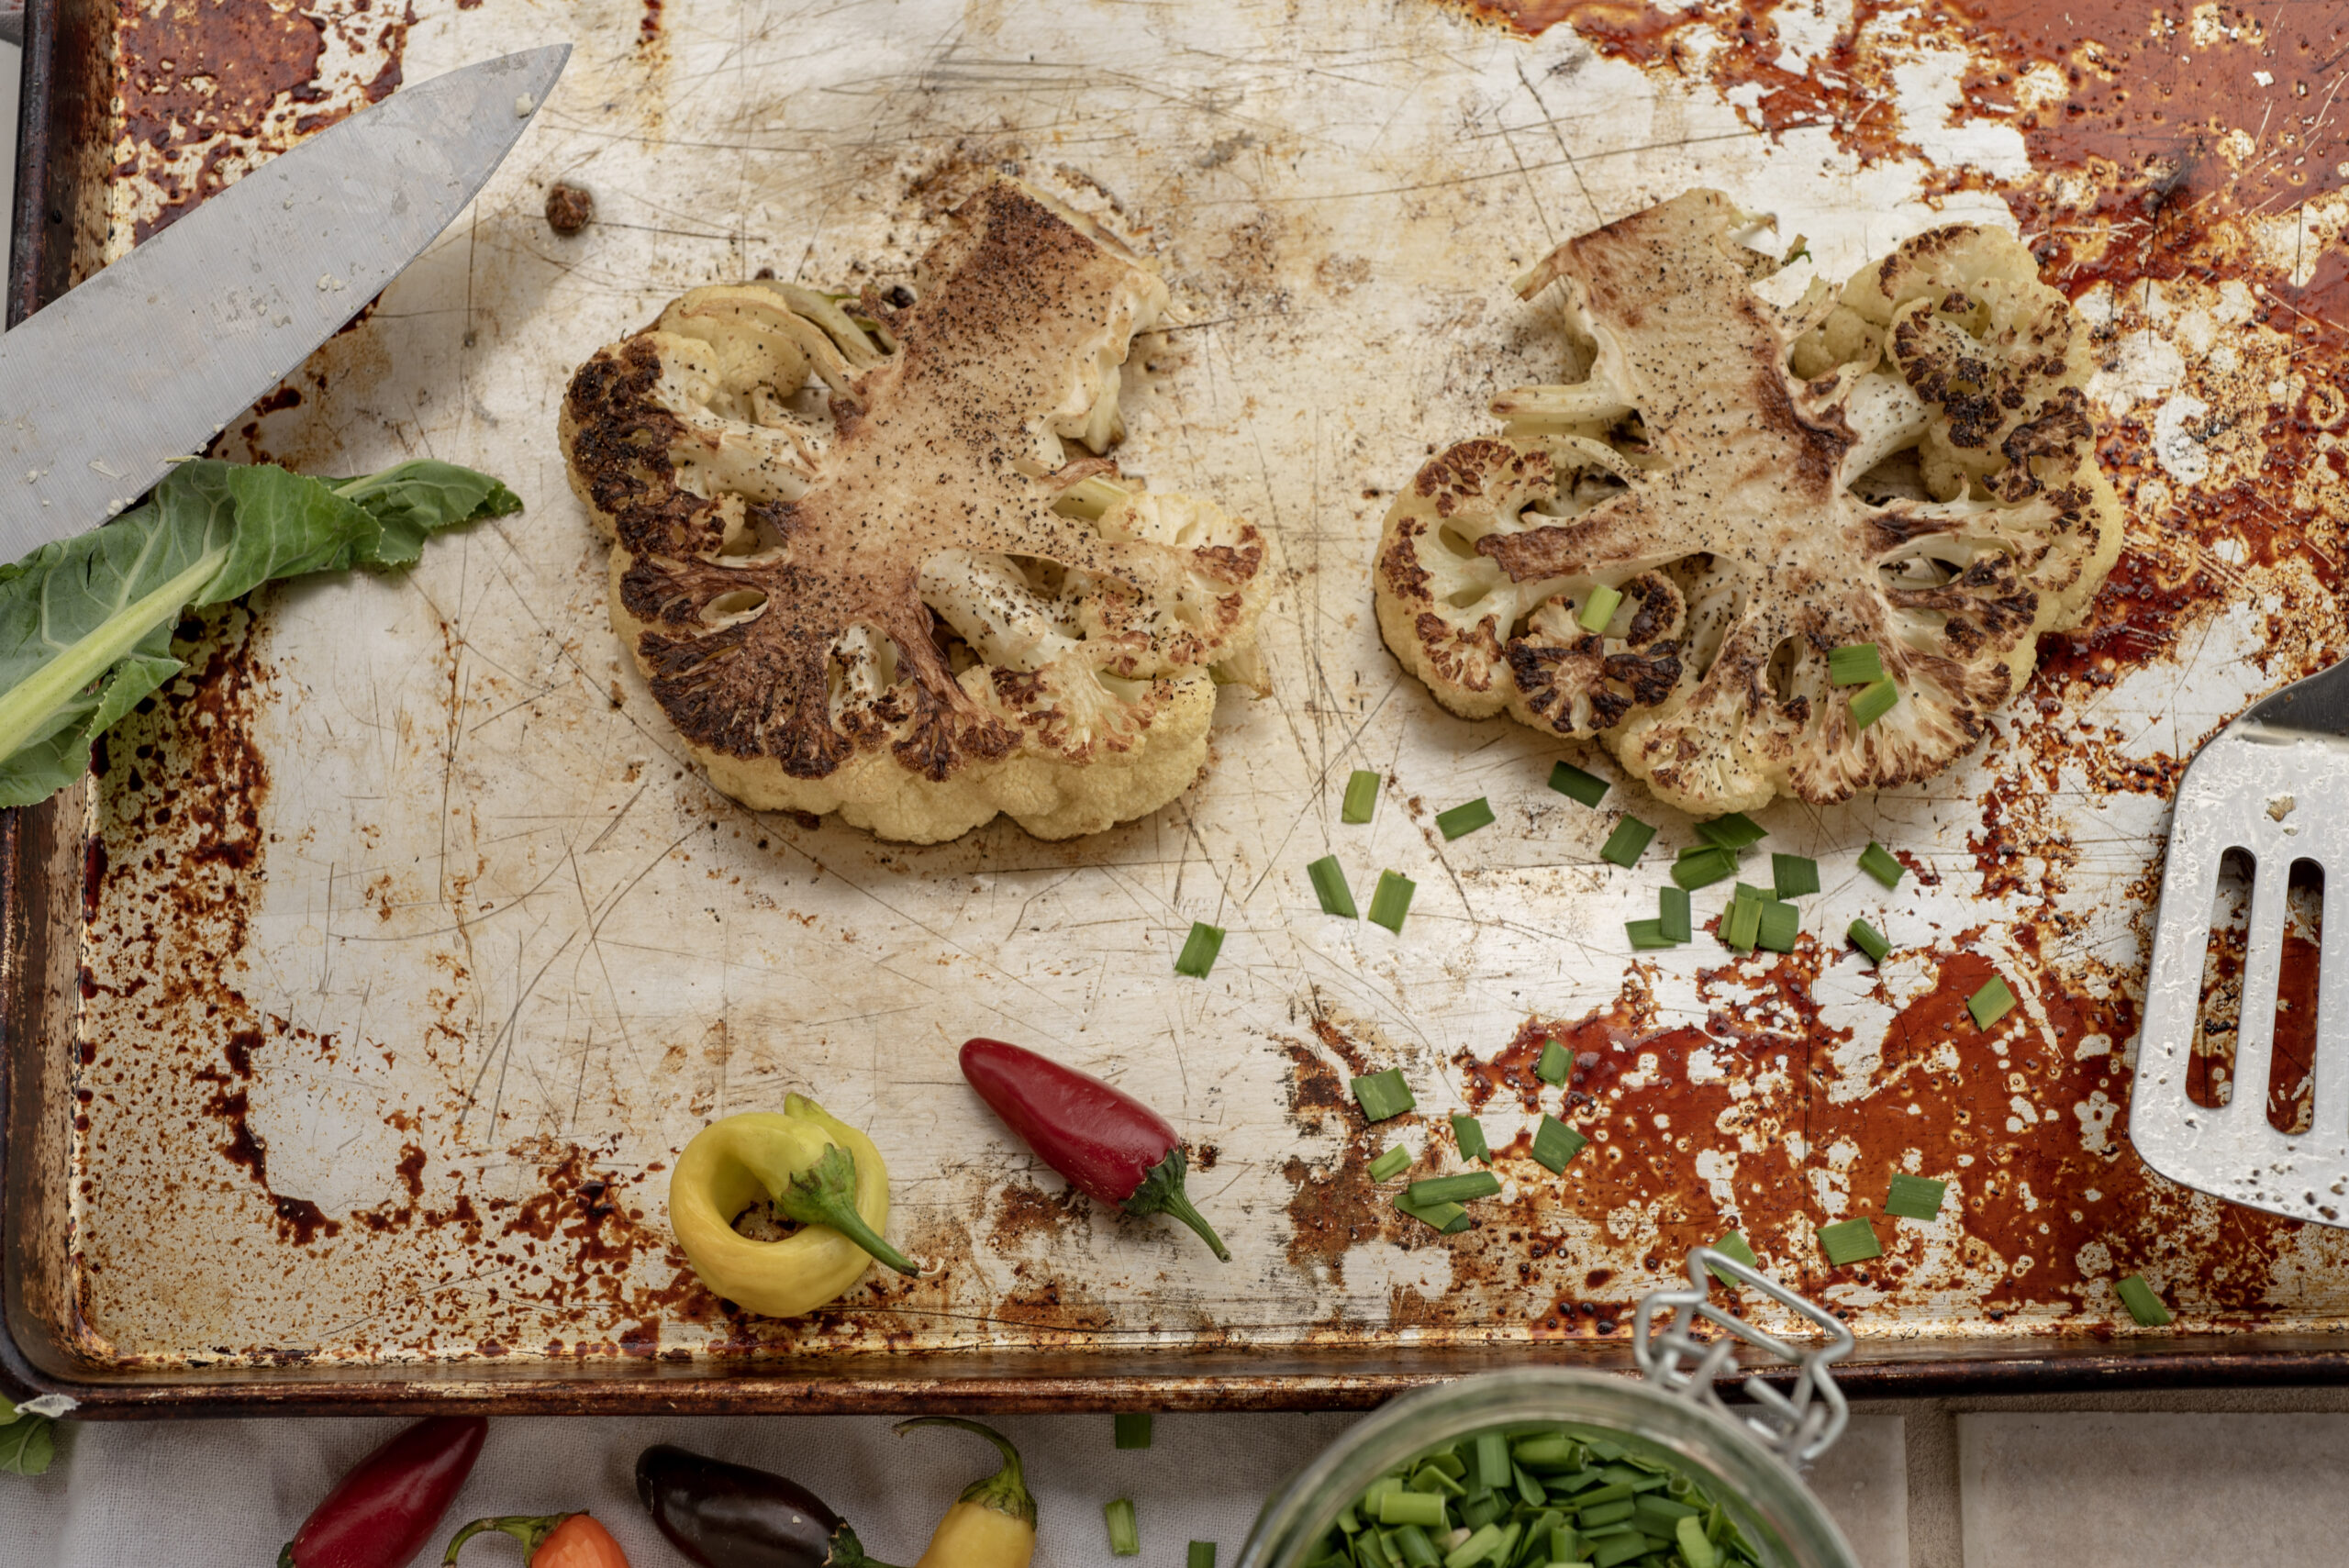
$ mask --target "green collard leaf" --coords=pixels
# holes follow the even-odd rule
[[[55,1422],[52,1418],[28,1412],[15,1412],[6,1425],[0,1425],[0,1473],[37,1476],[49,1471],[55,1455]]]
[[[194,461],[174,469],[144,503],[104,527],[45,547],[0,571],[0,805],[30,805],[70,784],[89,764],[89,742],[180,669],[169,651],[170,634],[185,608],[231,600],[269,580],[362,564],[396,564],[414,560],[425,536],[455,524],[514,511],[520,503],[495,480],[446,463],[417,462],[337,485],[275,467]]]

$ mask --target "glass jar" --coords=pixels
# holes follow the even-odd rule
[[[1238,1560],[1238,1568],[1303,1568],[1342,1509],[1381,1474],[1422,1451],[1497,1426],[1564,1423],[1607,1435],[1629,1449],[1675,1462],[1723,1505],[1770,1568],[1859,1568],[1838,1529],[1787,1462],[1742,1423],[1701,1402],[1618,1374],[1570,1368],[1531,1368],[1475,1376],[1418,1391],[1387,1405],[1347,1432],[1268,1501]]]

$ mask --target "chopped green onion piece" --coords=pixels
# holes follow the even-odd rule
[[[1709,843],[1732,851],[1742,850],[1766,837],[1766,831],[1742,813],[1732,813],[1696,825],[1695,831]]]
[[[1119,1450],[1147,1450],[1152,1444],[1152,1414],[1143,1413],[1118,1413],[1113,1416],[1115,1447]]]
[[[1777,897],[1784,899],[1819,893],[1820,889],[1817,862],[1809,857],[1772,853],[1773,882]]]
[[[1208,976],[1215,963],[1226,934],[1224,929],[1196,921],[1174,965],[1175,973],[1202,978]]]
[[[1141,1549],[1134,1505],[1130,1499],[1120,1498],[1105,1505],[1105,1515],[1112,1556],[1137,1556]]]
[[[1398,1067],[1383,1071],[1353,1078],[1352,1088],[1366,1119],[1373,1122],[1383,1121],[1415,1109],[1415,1100]]]
[[[1838,1267],[1883,1256],[1881,1245],[1868,1219],[1858,1218],[1846,1221],[1819,1228],[1817,1238],[1831,1264]]]
[[[1763,909],[1763,901],[1741,896],[1732,900],[1721,924],[1720,934],[1725,944],[1739,951],[1752,951],[1756,945]]]
[[[1946,1186],[1944,1182],[1896,1173],[1890,1179],[1888,1195],[1884,1204],[1884,1211],[1890,1216],[1928,1221],[1937,1218],[1944,1201]]]
[[[1678,886],[1665,886],[1660,889],[1660,913],[1657,924],[1664,936],[1673,942],[1687,942],[1692,940],[1693,932],[1691,903],[1687,890]]]
[[[1341,867],[1332,854],[1311,862],[1307,869],[1324,914],[1349,918],[1359,917]]]
[[[1379,791],[1380,778],[1378,773],[1365,769],[1352,772],[1344,793],[1341,809],[1341,822],[1348,824],[1362,824],[1371,821]]]
[[[1683,855],[1675,862],[1671,873],[1673,882],[1682,890],[1692,890],[1734,876],[1737,867],[1732,852],[1715,846],[1709,846],[1700,851]]]
[[[1897,885],[1904,873],[1905,867],[1878,843],[1871,841],[1859,858],[1858,863],[1861,869],[1878,881],[1888,889]]]
[[[1186,1568],[1216,1568],[1218,1548],[1217,1543],[1193,1540],[1187,1544]],[[1712,1568],[1709,1562],[1701,1568]]]
[[[1448,842],[1490,824],[1496,819],[1486,797],[1479,797],[1437,815],[1435,823]]]
[[[1741,880],[1734,884],[1733,896],[1738,900],[1758,903],[1767,903],[1773,899],[1772,889],[1746,884]]]
[[[1675,1528],[1676,1544],[1687,1568],[1716,1568],[1718,1557],[1713,1546],[1706,1538],[1703,1519],[1693,1512],[1676,1520]],[[1206,1568],[1213,1568],[1211,1552]]]
[[[1548,780],[1549,787],[1575,800],[1586,806],[1596,807],[1610,787],[1609,781],[1563,762],[1554,764]]]
[[[1850,698],[1849,706],[1854,729],[1864,729],[1889,712],[1898,704],[1899,693],[1898,685],[1887,678],[1861,688]]]
[[[1865,919],[1854,919],[1847,930],[1847,940],[1868,956],[1872,962],[1880,964],[1890,951],[1889,942]]]
[[[2141,1326],[2154,1327],[2166,1325],[2172,1321],[2172,1316],[2159,1297],[2140,1275],[2132,1274],[2119,1281],[2115,1287],[2117,1294],[2135,1322]]]
[[[1587,633],[1603,633],[1621,603],[1623,595],[1619,589],[1602,584],[1594,588],[1577,615],[1577,622]]]
[[[1536,1074],[1542,1082],[1554,1085],[1564,1084],[1566,1081],[1571,1068],[1571,1059],[1559,1041],[1553,1039],[1545,1041],[1535,1066]]]
[[[1878,645],[1873,642],[1838,647],[1830,652],[1829,661],[1831,682],[1837,686],[1867,685],[1882,681],[1886,678]]]
[[[1488,1145],[1479,1121],[1472,1116],[1455,1112],[1450,1118],[1456,1144],[1463,1158],[1489,1162]]]
[[[2016,1006],[2016,998],[2005,981],[1995,976],[1968,999],[1967,1007],[1980,1029],[1988,1029]]]
[[[1740,1231],[1731,1230],[1710,1244],[1713,1250],[1752,1268],[1759,1268],[1758,1259]],[[1726,1287],[1738,1288],[1740,1283],[1715,1266],[1709,1270],[1717,1281]]]
[[[1660,918],[1626,922],[1626,930],[1631,948],[1635,951],[1647,951],[1668,948],[1677,945],[1675,940],[1665,935]]]
[[[1486,1559],[1500,1540],[1502,1532],[1497,1527],[1488,1523],[1477,1529],[1464,1541],[1443,1558],[1443,1568],[1466,1568]]]
[[[1588,1143],[1588,1138],[1545,1113],[1531,1144],[1531,1154],[1535,1161],[1553,1173],[1562,1174],[1565,1167]]]
[[[1388,1553],[1401,1568],[1441,1568],[1442,1557],[1426,1530],[1415,1524],[1394,1527]],[[1332,1568],[1351,1568],[1341,1558],[1332,1560]]]
[[[1379,1501],[1379,1522],[1386,1526],[1409,1524],[1440,1529],[1444,1525],[1445,1499],[1442,1493],[1398,1490],[1386,1492]]]
[[[1502,1188],[1498,1179],[1488,1172],[1472,1172],[1453,1175],[1423,1179],[1410,1184],[1406,1195],[1415,1205],[1425,1207],[1444,1203],[1464,1202],[1497,1195]]]
[[[1442,1234],[1453,1234],[1469,1228],[1471,1221],[1466,1210],[1457,1203],[1422,1205],[1412,1203],[1407,1192],[1396,1195],[1392,1204],[1398,1211],[1429,1225]]]
[[[1599,851],[1601,859],[1621,867],[1630,868],[1635,864],[1653,839],[1656,828],[1628,815],[1621,817]]]
[[[1413,1161],[1408,1150],[1398,1145],[1386,1150],[1369,1163],[1368,1172],[1373,1182],[1382,1182],[1392,1178],[1408,1168]]]
[[[1796,905],[1776,900],[1762,902],[1753,944],[1763,950],[1783,953],[1793,952],[1800,930],[1800,912]]]
[[[1408,879],[1390,871],[1382,872],[1375,891],[1368,915],[1371,921],[1399,934],[1417,884]]]

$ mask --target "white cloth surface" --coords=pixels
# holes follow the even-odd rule
[[[58,1463],[39,1479],[0,1475],[0,1568],[110,1568],[130,1561],[179,1568],[262,1568],[339,1477],[404,1421],[389,1419],[61,1423]],[[946,1428],[893,1436],[890,1418],[742,1417],[680,1418],[493,1418],[482,1457],[448,1517],[443,1537],[477,1516],[591,1511],[628,1550],[631,1568],[674,1568],[685,1561],[661,1539],[633,1496],[632,1463],[642,1448],[663,1441],[785,1474],[813,1491],[856,1529],[867,1551],[886,1563],[913,1564],[961,1488],[997,1466],[995,1450],[975,1436]],[[990,1422],[1019,1446],[1041,1514],[1037,1568],[1134,1563],[1135,1568],[1182,1568],[1189,1540],[1218,1541],[1219,1565],[1230,1568],[1265,1496],[1359,1417],[1348,1414],[1232,1416],[1159,1414],[1149,1451],[1116,1451],[1109,1415],[993,1418]],[[1110,1559],[1102,1506],[1121,1495],[1135,1502],[1143,1551],[1135,1559]],[[462,1562],[518,1563],[518,1545],[501,1537],[468,1543]]]

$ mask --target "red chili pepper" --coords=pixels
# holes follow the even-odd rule
[[[1024,1048],[990,1039],[973,1039],[963,1046],[959,1058],[963,1075],[987,1104],[1041,1159],[1082,1191],[1132,1216],[1169,1213],[1197,1233],[1222,1261],[1230,1261],[1230,1251],[1189,1201],[1184,1188],[1187,1159],[1172,1126],[1141,1102],[1096,1077],[1058,1063]]]
[[[359,1462],[320,1503],[281,1552],[278,1568],[404,1568],[429,1541],[480,1453],[487,1425],[483,1418],[424,1418],[397,1433]]]

